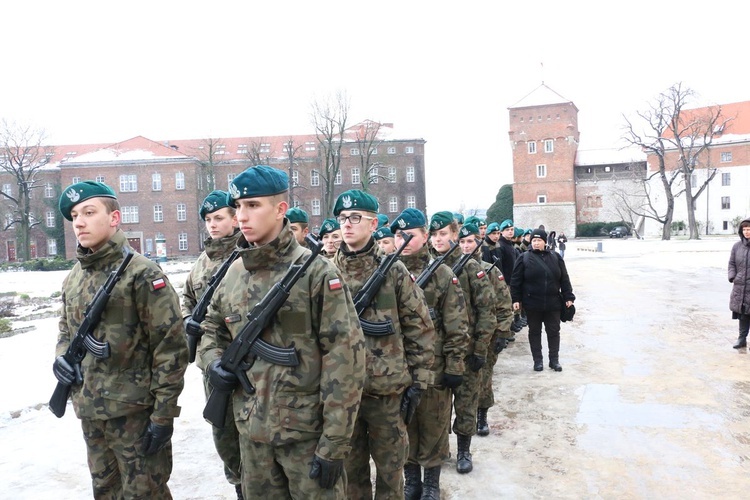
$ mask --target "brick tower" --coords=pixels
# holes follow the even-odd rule
[[[578,111],[575,105],[542,83],[539,87],[509,108],[509,136],[513,159],[514,183],[513,187],[514,205],[514,223],[521,228],[534,228],[544,224],[547,231],[554,230],[559,235],[562,231],[569,237],[575,236],[576,220],[576,200],[574,166],[579,140],[579,134],[577,117]]]

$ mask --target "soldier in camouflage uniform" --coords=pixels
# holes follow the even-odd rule
[[[204,251],[195,262],[185,282],[182,299],[182,314],[184,322],[193,322],[191,315],[198,301],[205,291],[208,281],[234,250],[241,234],[237,229],[235,209],[228,206],[227,191],[215,190],[205,198],[198,213],[204,222],[209,236],[204,243]],[[224,465],[224,473],[229,483],[235,486],[239,499],[241,499],[241,462],[238,431],[230,408],[227,412],[227,418],[223,428],[212,427],[213,438],[216,450]],[[197,365],[203,373],[205,394],[207,398],[211,391],[205,371],[205,367],[198,357]]]
[[[432,380],[430,369],[433,363],[436,334],[422,290],[416,286],[404,264],[396,260],[374,299],[362,313],[363,319],[375,322],[390,322],[395,333],[379,336],[365,333],[367,364],[367,377],[361,405],[351,443],[352,450],[347,461],[347,472],[349,480],[348,498],[357,499],[373,498],[369,461],[371,456],[376,466],[376,499],[403,499],[404,491],[403,467],[406,461],[408,450],[407,424],[415,412],[422,393],[428,388]],[[384,255],[371,236],[377,224],[378,201],[372,196],[359,190],[350,190],[341,194],[335,203],[334,212],[340,223],[344,240],[334,260],[355,295],[376,269]]]
[[[494,405],[493,382],[494,367],[497,361],[498,355],[506,346],[508,340],[511,336],[510,327],[513,317],[512,305],[510,291],[504,277],[497,266],[485,262],[481,262],[488,275],[490,282],[493,286],[495,300],[496,326],[487,355],[487,361],[481,370],[481,377],[477,416],[477,435],[484,436],[489,435],[489,426],[487,420],[488,409]],[[476,247],[476,239],[469,237],[461,239],[463,253],[472,252]],[[475,226],[466,223],[463,228],[469,233],[477,236],[481,235],[481,231],[474,232]]]
[[[380,248],[385,254],[389,254],[394,253],[397,249],[395,242],[394,235],[389,227],[383,227],[385,228],[380,228],[373,232],[373,237]]]
[[[340,226],[337,220],[333,218],[328,218],[323,221],[319,234],[319,240],[324,244],[323,251],[328,259],[332,259],[335,255],[340,245],[342,238]]]
[[[71,394],[74,409],[82,425],[95,498],[170,499],[171,495],[167,485],[172,469],[171,439],[174,419],[181,413],[177,401],[182,389],[188,354],[180,317],[179,298],[166,277],[155,263],[136,253],[115,286],[94,335],[100,341],[110,343],[110,357],[98,359],[89,353],[81,362],[82,384],[77,384],[74,368],[62,357],[83,320],[86,307],[111,273],[121,265],[124,249],[130,249],[125,234],[118,228],[121,218],[115,191],[101,183],[85,181],[74,184],[63,191],[59,205],[62,215],[71,222],[78,241],[76,264],[63,282],[61,318],[53,372],[60,382],[72,386]]]
[[[457,436],[457,472],[462,473],[469,473],[473,467],[472,458],[470,450],[471,438],[476,432],[476,420],[481,379],[481,369],[486,363],[490,341],[496,327],[495,302],[494,291],[481,265],[472,258],[457,275],[464,293],[469,317],[469,333],[471,340],[466,359],[467,369],[464,374],[463,383],[454,390],[454,402],[455,418],[452,429]],[[455,222],[450,212],[438,212],[431,217],[430,228],[433,247],[437,255],[447,252],[450,247],[450,242],[462,238],[476,238],[464,228],[457,232]],[[451,255],[444,262],[453,267],[461,256]],[[478,232],[475,225],[474,230]]]
[[[309,258],[311,252],[297,243],[284,216],[287,208],[288,177],[283,171],[262,165],[249,168],[234,178],[229,187],[230,205],[237,208],[237,219],[242,236],[238,243],[241,253],[216,291],[202,326],[205,332],[200,351],[212,387],[233,391],[233,413],[239,431],[242,462],[242,487],[245,498],[345,498],[346,476],[342,462],[348,450],[365,376],[364,340],[349,291],[336,267],[324,257],[316,258],[305,274],[293,287],[288,298],[271,323],[261,334],[262,340],[279,347],[294,347],[299,360],[298,366],[281,366],[249,354],[246,375],[257,391],[249,395],[237,383],[237,376],[220,366],[220,359],[226,348],[247,322],[246,313],[265,296],[272,286],[284,277],[292,264],[300,264]]]
[[[405,476],[405,499],[440,500],[439,480],[442,462],[450,458],[449,433],[451,414],[451,391],[460,385],[463,379],[464,363],[469,343],[466,303],[458,279],[447,265],[441,264],[426,284],[424,293],[436,329],[435,358],[432,368],[434,381],[423,395],[413,420],[408,426],[409,444],[409,458],[404,468]],[[397,217],[391,226],[398,247],[403,245],[405,233],[412,234],[412,238],[401,254],[400,259],[414,276],[418,276],[430,265],[430,255],[426,245],[429,235],[426,228],[427,224],[425,216],[418,209],[408,208]],[[424,467],[424,486],[422,482],[421,467]]]
[[[292,207],[287,210],[286,215],[285,215],[289,222],[289,226],[297,241],[301,245],[306,246],[305,238],[309,232],[309,216],[305,211],[297,207]]]

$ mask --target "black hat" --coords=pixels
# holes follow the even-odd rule
[[[540,238],[544,240],[546,243],[547,239],[547,234],[545,230],[543,229],[535,228],[531,233],[530,240],[532,240],[535,238]]]

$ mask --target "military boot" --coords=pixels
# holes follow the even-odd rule
[[[487,418],[488,408],[479,408],[477,414],[477,435],[481,436],[485,436],[489,435],[490,431],[488,424]]]
[[[430,468],[425,468],[424,475],[424,485],[421,500],[440,500],[440,489],[439,482],[441,470],[441,466],[438,466]]]
[[[472,456],[470,452],[471,436],[459,434],[457,434],[457,473],[467,473],[471,472],[473,468]]]
[[[747,347],[747,334],[740,334],[737,341],[733,346],[734,349],[738,349],[742,348]]]
[[[423,487],[421,477],[421,467],[417,464],[406,464],[404,467],[405,480],[404,491],[404,496],[405,500],[419,500],[423,492]]]

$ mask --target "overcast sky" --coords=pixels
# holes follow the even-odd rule
[[[153,140],[260,136],[311,133],[310,106],[315,97],[345,89],[351,100],[351,123],[367,118],[395,124],[394,135],[425,138],[428,212],[490,206],[502,184],[512,182],[511,154],[508,139],[508,108],[544,82],[578,107],[582,149],[615,147],[622,133],[623,114],[631,115],[677,81],[699,93],[701,105],[749,100],[746,24],[750,7],[741,2],[650,1],[604,2],[467,2],[403,1],[353,2],[338,1],[260,2],[191,1],[71,2],[26,0],[4,4],[0,43],[4,61],[0,86],[0,117],[44,128],[51,144],[118,142],[140,134]]]

